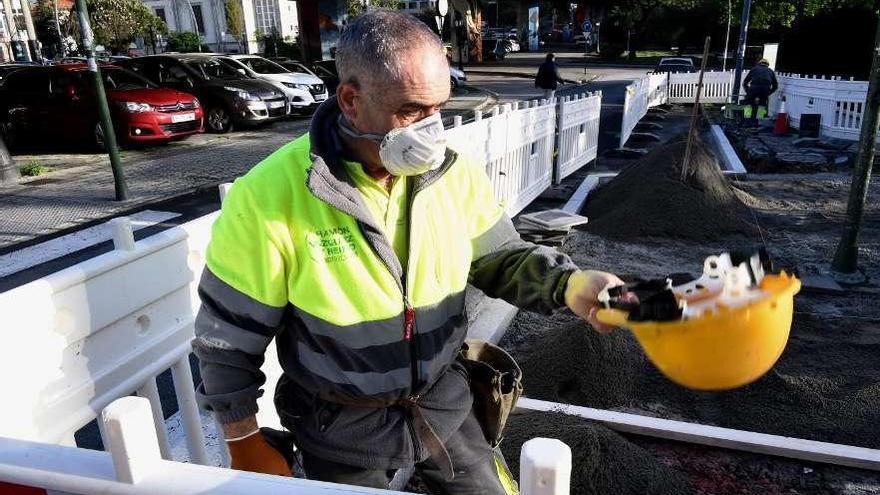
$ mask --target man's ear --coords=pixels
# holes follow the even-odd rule
[[[353,101],[359,96],[359,89],[354,83],[350,82],[338,84],[336,92],[337,101],[341,111],[351,122],[357,119],[357,110]]]

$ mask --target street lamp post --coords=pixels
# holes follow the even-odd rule
[[[726,71],[726,63],[728,56],[729,37],[730,35],[731,19],[732,9],[731,0],[728,0],[727,28],[724,48],[723,61],[722,72]]]
[[[736,56],[736,66],[732,91],[732,102],[734,106],[739,104],[740,89],[743,66],[743,61],[746,45],[746,40],[748,29],[748,25],[752,0],[744,0],[741,20],[740,33]]]

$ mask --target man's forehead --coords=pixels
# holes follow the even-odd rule
[[[423,53],[421,58],[406,57],[406,64],[401,67],[400,79],[395,81],[378,81],[375,90],[380,92],[382,100],[387,103],[399,106],[410,104],[425,106],[438,105],[443,103],[448,99],[449,77],[449,70],[445,58],[439,57],[425,57]]]

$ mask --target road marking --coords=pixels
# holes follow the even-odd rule
[[[112,230],[107,223],[98,225],[67,234],[51,240],[31,246],[0,256],[0,278],[4,277],[92,246],[112,239]],[[146,228],[179,216],[180,213],[163,211],[145,210],[129,216],[134,231]]]

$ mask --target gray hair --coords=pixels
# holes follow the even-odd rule
[[[352,20],[342,32],[336,47],[336,64],[340,82],[352,82],[360,84],[370,81],[401,81],[404,58],[400,55],[417,48],[432,51],[445,58],[445,49],[440,39],[426,24],[409,14],[397,11],[378,9],[364,14]]]

